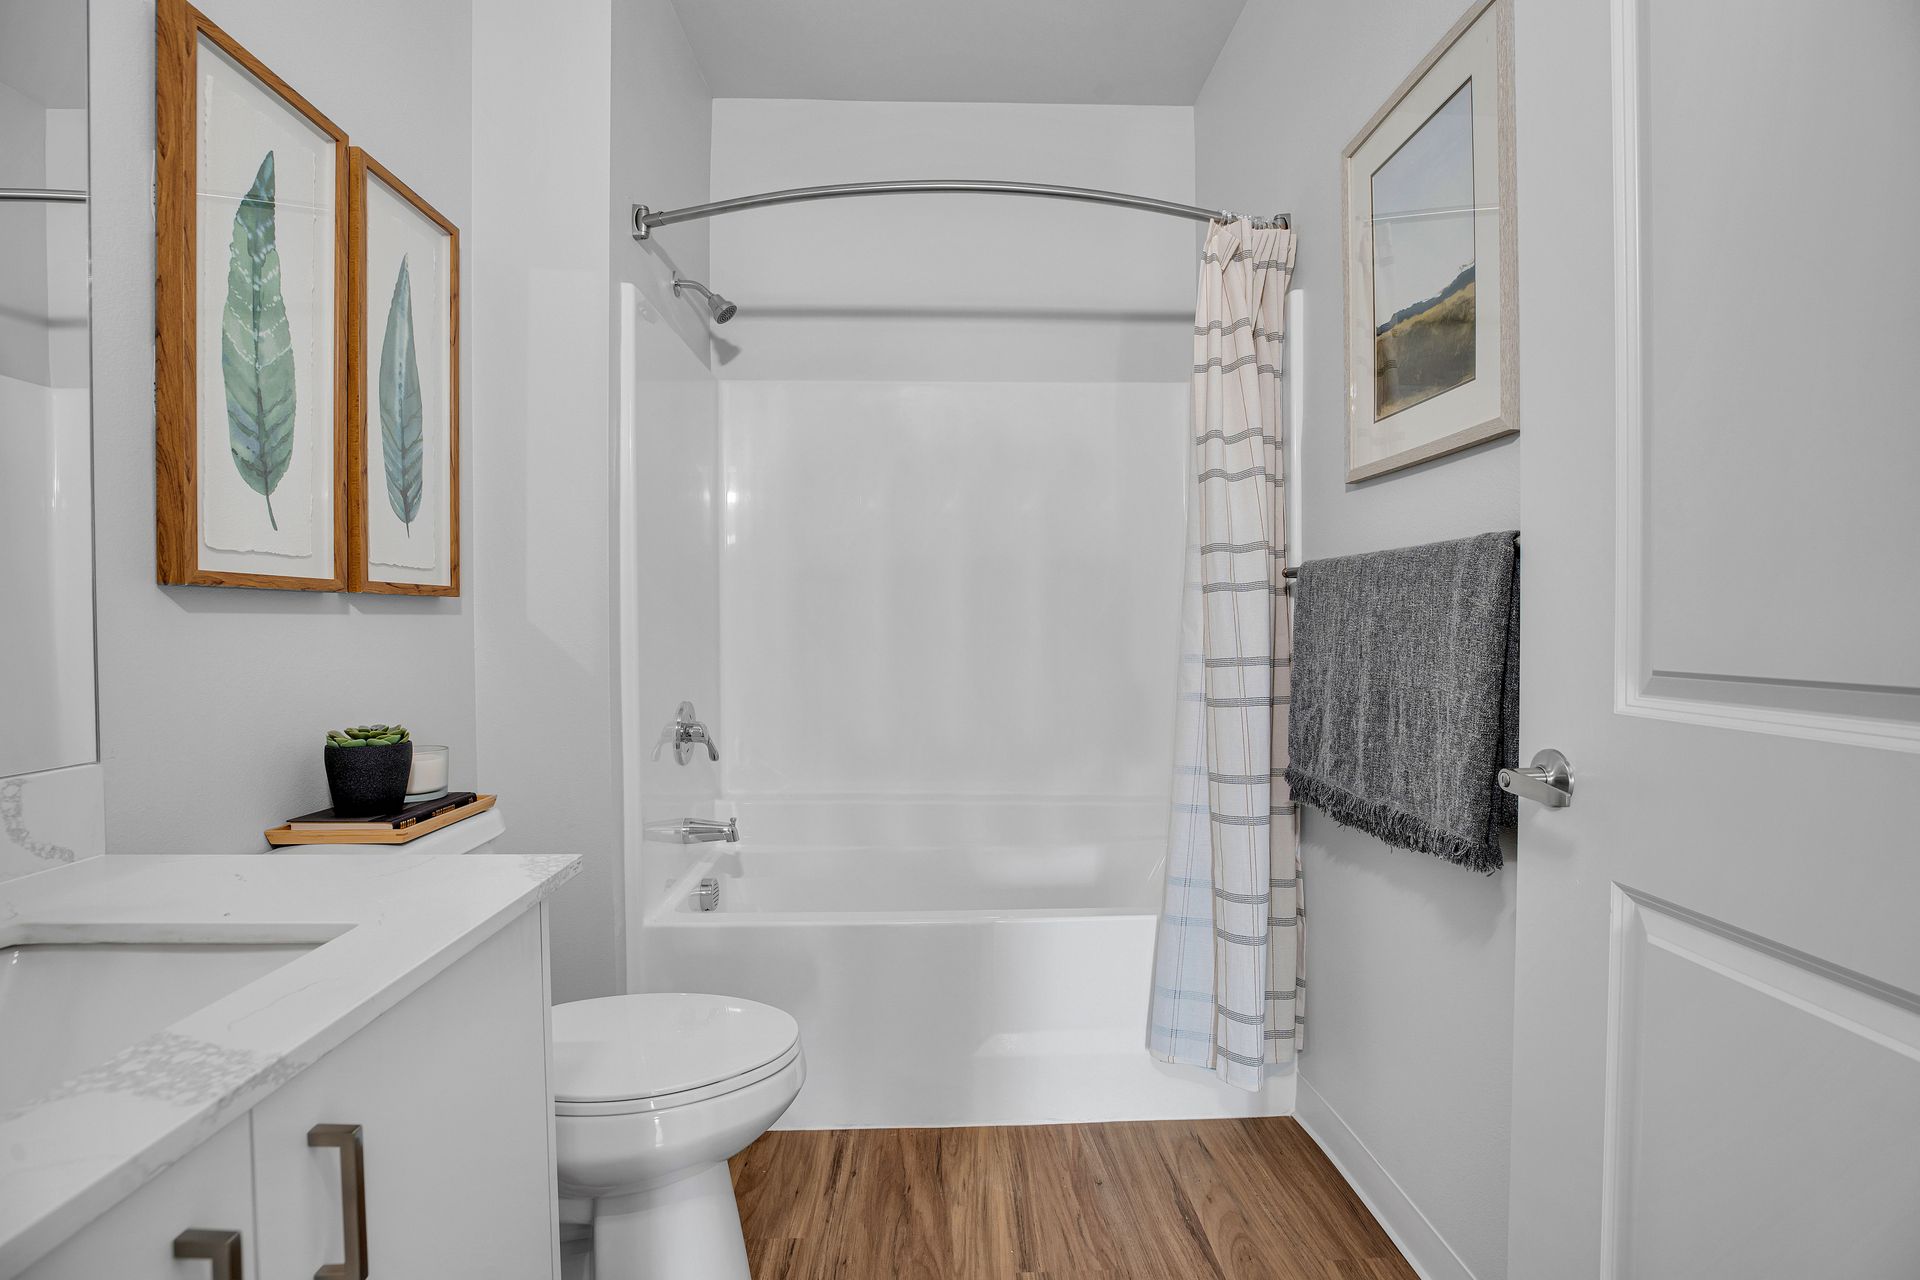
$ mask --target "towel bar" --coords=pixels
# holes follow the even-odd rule
[[[1282,569],[1282,577],[1290,580],[1298,578],[1299,568],[1296,566],[1290,566]],[[1519,537],[1516,535],[1516,543]]]

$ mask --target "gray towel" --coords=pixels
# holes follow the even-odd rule
[[[1293,798],[1390,843],[1490,873],[1503,865],[1498,830],[1515,822],[1515,801],[1494,784],[1498,768],[1517,764],[1518,618],[1517,533],[1510,531],[1439,543],[1305,563],[1296,582],[1287,779]]]

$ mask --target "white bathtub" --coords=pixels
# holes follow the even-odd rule
[[[646,913],[635,950],[638,989],[708,991],[760,1000],[791,1011],[800,1023],[810,1072],[807,1085],[780,1128],[817,1128],[1044,1123],[1286,1113],[1293,1109],[1293,1077],[1277,1075],[1258,1096],[1227,1088],[1201,1072],[1156,1064],[1142,1047],[1165,823],[1160,806],[1103,803],[813,801],[804,803],[736,802],[742,841],[688,847]],[[701,878],[720,881],[719,909],[703,913],[692,901]]]

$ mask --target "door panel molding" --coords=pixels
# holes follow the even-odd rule
[[[1904,752],[1920,752],[1920,688],[1863,687],[1793,677],[1711,672],[1670,672],[1653,669],[1646,650],[1648,565],[1647,504],[1648,458],[1646,388],[1644,377],[1643,240],[1643,0],[1610,0],[1613,42],[1613,227],[1615,366],[1615,586],[1616,592],[1615,711],[1621,714]]]
[[[1884,1050],[1920,1072],[1920,996],[1616,882],[1612,885],[1601,1212],[1601,1276],[1626,1277],[1636,1272],[1632,1237],[1636,1153],[1633,1134],[1641,1119],[1642,1074],[1664,1049],[1663,1067],[1686,1047],[1643,1039],[1650,990],[1658,989],[1641,968],[1664,955],[1756,993],[1780,1006],[1780,1025],[1803,1015],[1827,1024],[1866,1054]],[[1783,1081],[1782,1109],[1820,1108],[1823,1100],[1802,1096]],[[1802,1045],[1792,1040],[1770,1046],[1782,1059],[1800,1056]],[[1701,1019],[1710,1019],[1716,1010],[1691,1005]],[[1835,1080],[1833,1094],[1845,1098],[1845,1080]],[[1668,1126],[1655,1126],[1661,1136],[1672,1137]],[[1744,1082],[1728,1081],[1730,1090]]]

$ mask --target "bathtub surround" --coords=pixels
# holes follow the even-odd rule
[[[1295,251],[1294,234],[1241,221],[1212,225],[1201,259],[1195,320],[1192,411],[1194,495],[1189,496],[1176,702],[1177,729],[1162,911],[1158,923],[1146,1045],[1160,1061],[1205,1067],[1239,1088],[1258,1089],[1268,1065],[1292,1063],[1304,1024],[1297,816],[1285,786],[1274,786],[1286,765],[1291,636],[1284,570],[1287,565],[1282,377],[1288,284]]]
[[[1295,584],[1295,648],[1287,782],[1298,801],[1397,847],[1425,852],[1473,870],[1489,873],[1502,867],[1501,835],[1516,822],[1517,802],[1493,781],[1500,767],[1518,764],[1519,622],[1517,533],[1508,532],[1306,563]]]
[[[623,278],[618,285],[618,509],[617,568],[619,579],[618,699],[622,758],[623,919],[637,925],[664,883],[678,873],[690,852],[669,831],[680,818],[713,814],[722,766],[703,751],[690,751],[683,765],[679,751],[662,740],[674,731],[680,704],[691,701],[714,738],[727,743],[727,767],[732,767],[736,743],[719,718],[719,435],[716,387],[702,353],[692,352],[672,324],[673,298],[652,279],[653,262],[633,263],[640,284]],[[626,990],[653,990],[636,945],[629,945],[622,964]]]
[[[807,203],[662,229],[654,239],[669,246],[700,226],[711,231],[713,280],[748,304],[714,339],[723,442],[720,732],[730,796],[829,801],[842,797],[1122,800],[1165,797],[1173,721],[1164,691],[1177,650],[1184,425],[1197,227],[1172,219],[1046,200],[928,196]],[[723,195],[932,172],[1022,178],[1193,199],[1191,112],[1175,107],[719,99],[714,105],[713,193]]]
[[[1164,383],[727,380],[719,388],[727,474],[721,585],[724,768],[729,796],[832,799],[867,795],[1082,800],[1164,797],[1173,724],[1169,685],[1176,654],[1185,388]]]
[[[1309,810],[1302,818],[1302,868],[1313,897],[1306,947],[1315,1007],[1311,1049],[1299,1061],[1301,1115],[1431,1280],[1502,1280],[1506,1276],[1508,1161],[1512,1068],[1515,875],[1471,876],[1437,859],[1403,852]],[[1345,475],[1340,154],[1354,135],[1467,8],[1467,0],[1389,0],[1364,6],[1249,0],[1194,109],[1198,186],[1209,198],[1236,208],[1287,207],[1302,238],[1293,284],[1307,296],[1301,472],[1293,488],[1305,514],[1302,559],[1348,554],[1519,527],[1519,437],[1351,486]],[[1518,29],[1553,17],[1524,10],[1515,16]],[[1284,86],[1285,110],[1275,111],[1275,85]]]

